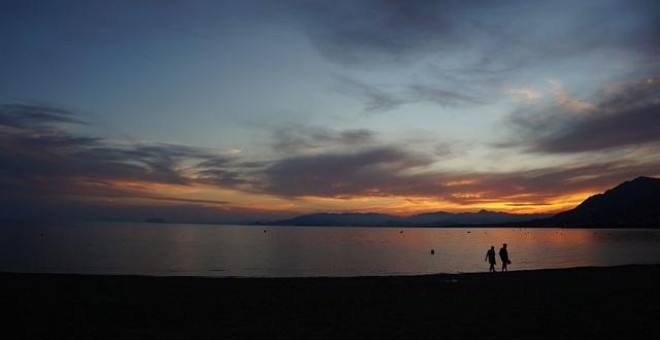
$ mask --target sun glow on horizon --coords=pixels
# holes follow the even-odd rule
[[[167,206],[180,204],[204,206],[224,211],[235,209],[291,215],[322,212],[339,213],[349,212],[374,213],[385,213],[402,216],[441,211],[456,213],[463,212],[475,212],[483,209],[518,214],[551,214],[571,209],[596,192],[592,191],[556,195],[555,197],[544,197],[540,203],[535,200],[538,196],[532,193],[502,198],[485,198],[481,195],[453,194],[450,201],[438,197],[420,196],[372,196],[368,195],[345,197],[319,197],[315,196],[295,197],[284,197],[260,193],[218,188],[210,185],[194,184],[168,184],[131,180],[103,182],[79,179],[80,183],[90,187],[111,187],[123,193],[103,200],[106,204],[153,205]],[[474,183],[472,181],[462,181],[455,186]]]

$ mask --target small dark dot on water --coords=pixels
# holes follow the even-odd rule
[[[404,232],[401,230],[400,233],[401,234]]]
[[[467,231],[467,233],[471,233],[471,231]]]
[[[431,254],[434,255],[435,254],[434,249],[431,249]]]

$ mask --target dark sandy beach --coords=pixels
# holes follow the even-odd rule
[[[651,265],[497,273],[417,276],[411,277],[314,278],[279,279],[148,277],[1,273],[2,291],[0,299],[5,315],[2,322],[5,339],[90,339],[165,338],[180,339],[203,338],[426,338],[447,339],[616,338],[660,338],[660,265]]]

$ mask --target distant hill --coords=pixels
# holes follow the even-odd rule
[[[276,221],[263,224],[274,225],[305,226],[411,226],[449,226],[472,225],[495,225],[505,223],[512,223],[544,218],[549,215],[538,214],[520,215],[482,210],[475,213],[458,213],[440,212],[426,213],[405,217],[401,217],[392,215],[375,213],[319,213],[299,216],[291,219]]]
[[[474,213],[453,213],[443,212],[427,213],[416,215],[406,218],[407,222],[412,225],[425,226],[423,225],[436,226],[467,225],[495,225],[507,223],[521,222],[548,217],[550,214],[513,214],[502,212],[484,210]]]
[[[282,220],[271,222],[265,224],[278,225],[305,226],[379,226],[390,225],[399,218],[393,215],[375,213],[316,213],[295,217],[291,219]]]
[[[560,213],[552,217],[539,221],[541,226],[574,227],[660,227],[660,179],[645,177],[639,177],[633,180],[625,182],[601,194],[591,196],[574,209]]]

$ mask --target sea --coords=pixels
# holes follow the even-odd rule
[[[116,222],[72,222],[66,223],[40,223],[0,226],[0,271],[9,272],[142,275],[157,276],[248,277],[326,277],[416,275],[446,273],[486,272],[489,268],[485,258],[487,250],[493,245],[497,251],[506,242],[511,260],[509,271],[592,266],[610,266],[630,264],[660,264],[660,229],[630,229],[486,228],[306,227],[138,223]]]

